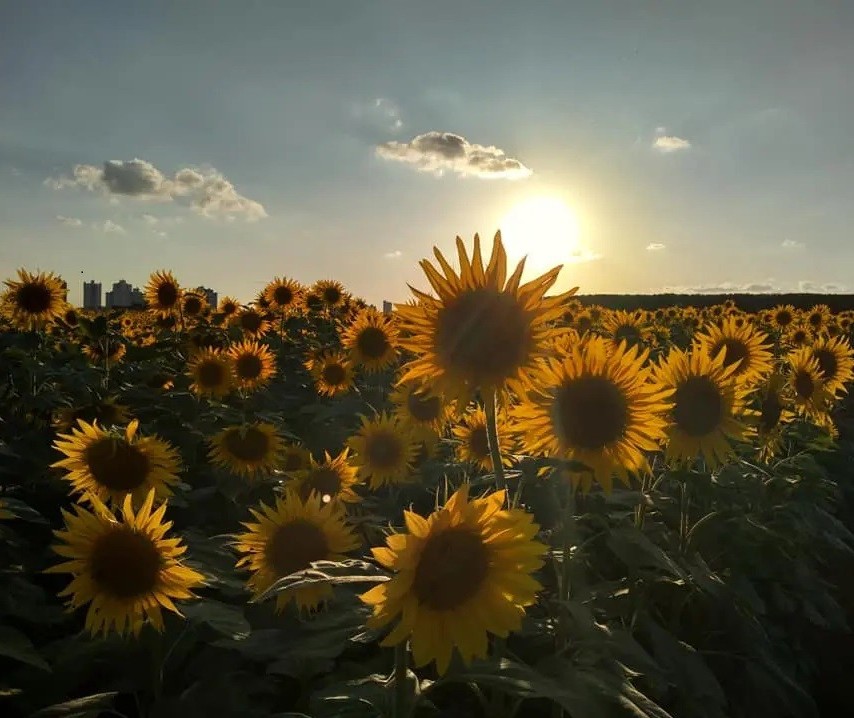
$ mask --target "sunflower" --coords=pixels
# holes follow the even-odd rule
[[[243,556],[237,561],[237,568],[246,567],[253,573],[246,583],[255,596],[259,596],[281,578],[309,568],[312,562],[322,560],[339,561],[344,559],[346,553],[356,549],[360,542],[345,521],[343,504],[336,502],[323,503],[320,495],[314,492],[304,501],[296,492],[288,490],[283,497],[277,497],[274,507],[270,507],[262,502],[258,508],[249,510],[257,521],[242,524],[248,530],[236,537],[236,548]],[[331,586],[324,584],[318,584],[280,592],[276,598],[276,609],[281,612],[292,599],[300,610],[314,610],[332,595]]]
[[[456,239],[461,270],[459,276],[436,247],[434,252],[445,276],[426,260],[421,261],[421,266],[438,297],[412,289],[419,301],[416,306],[398,305],[396,310],[400,320],[401,345],[415,354],[416,358],[405,367],[402,381],[427,380],[451,399],[461,399],[463,406],[473,391],[493,392],[503,388],[510,381],[522,378],[544,351],[552,330],[549,323],[560,318],[566,300],[575,290],[561,296],[543,297],[556,280],[561,267],[557,267],[520,287],[524,261],[520,262],[510,278],[506,281],[506,255],[499,232],[495,235],[491,257],[485,269],[483,264],[479,237],[475,234],[473,254],[470,260],[462,240]]]
[[[488,441],[486,418],[483,408],[478,407],[468,411],[462,422],[452,428],[452,434],[458,442],[455,451],[456,456],[459,461],[475,464],[478,468],[489,472],[493,471],[493,464]],[[501,452],[503,465],[509,466],[513,463],[510,454],[513,447],[504,413],[499,412],[496,418],[499,448]]]
[[[224,429],[209,440],[210,449],[209,454],[211,460],[217,465],[236,474],[250,478],[263,474],[269,474],[280,465],[283,442],[273,425],[261,422],[252,424],[231,426]]]
[[[107,337],[83,346],[82,351],[93,364],[102,364],[106,362],[113,364],[122,360],[126,353],[127,349],[124,343],[114,338]]]
[[[324,303],[321,297],[313,291],[306,294],[304,298],[305,307],[311,312],[318,312],[324,307]]]
[[[728,368],[732,367],[732,375],[739,383],[754,384],[766,378],[772,371],[772,360],[771,345],[764,342],[768,339],[766,334],[747,324],[738,326],[734,317],[727,317],[718,325],[708,325],[697,338],[702,349],[706,351],[710,358],[716,358],[720,353],[723,357],[723,367]]]
[[[758,452],[760,459],[766,460],[780,453],[782,448],[782,435],[783,427],[794,419],[794,414],[789,407],[793,404],[787,395],[785,378],[779,374],[775,374],[756,390],[756,413],[749,417],[755,425],[757,434]]]
[[[368,372],[381,371],[394,363],[397,357],[398,333],[396,328],[389,317],[380,313],[372,308],[362,309],[341,337],[342,344],[350,353],[354,363]]]
[[[225,296],[220,301],[217,311],[227,319],[231,319],[237,313],[240,308],[239,302],[234,298],[230,296]]]
[[[249,391],[254,391],[270,381],[276,371],[276,359],[267,346],[251,340],[245,340],[231,346],[226,353],[233,363],[234,375],[239,388]]]
[[[796,323],[789,326],[784,336],[787,343],[793,347],[797,347],[809,345],[812,340],[812,333],[808,326],[800,323]]]
[[[831,319],[832,313],[829,307],[823,303],[812,307],[805,315],[805,322],[813,332],[817,332],[823,328]]]
[[[246,307],[239,312],[235,321],[245,336],[249,338],[260,338],[270,330],[271,324],[267,317],[255,308],[251,307]]]
[[[316,462],[313,457],[309,457],[309,466],[304,470],[294,474],[295,480],[294,488],[305,501],[313,491],[320,495],[323,504],[333,500],[339,500],[350,503],[361,501],[361,496],[353,490],[358,481],[356,468],[349,463],[349,449],[347,447],[333,459],[327,451],[322,462]]]
[[[424,436],[431,436],[442,432],[450,412],[449,408],[442,397],[428,386],[418,382],[405,382],[398,384],[394,392],[389,397],[395,407],[394,414],[402,424],[409,426],[414,434],[420,438]]]
[[[264,289],[263,294],[272,309],[281,312],[293,309],[299,306],[302,300],[304,293],[304,288],[296,281],[292,279],[275,277]]]
[[[368,483],[371,489],[375,490],[386,484],[398,484],[409,480],[416,451],[416,442],[410,431],[395,418],[383,414],[373,419],[362,416],[362,424],[357,434],[348,439],[348,446],[356,453],[353,459],[360,480]]]
[[[348,356],[342,352],[334,350],[322,350],[308,360],[305,365],[314,379],[317,392],[325,396],[332,396],[349,391],[353,386],[354,377],[351,363]]]
[[[784,331],[795,322],[796,316],[796,310],[791,304],[775,306],[771,313],[771,323],[779,330]]]
[[[186,318],[198,318],[204,313],[208,306],[207,298],[202,294],[195,292],[188,292],[183,294],[180,301],[181,313]]]
[[[612,346],[617,347],[624,341],[629,348],[641,345],[650,339],[651,332],[641,311],[631,312],[620,310],[616,310],[607,314],[604,319],[602,327],[603,334],[610,340]]]
[[[345,300],[345,294],[343,285],[339,282],[335,280],[318,280],[311,289],[311,294],[319,298],[323,306],[330,308],[334,308],[343,304]]]
[[[78,420],[78,427],[65,434],[59,434],[53,446],[66,457],[51,465],[68,471],[64,478],[72,484],[72,492],[84,495],[81,501],[90,501],[92,496],[102,501],[109,501],[115,505],[121,504],[126,496],[130,495],[135,505],[139,505],[151,489],[159,500],[172,496],[172,488],[178,481],[180,458],[176,449],[167,442],[153,436],[141,437],[137,435],[139,420],[130,421],[124,432],[108,432],[97,425]]]
[[[205,349],[198,352],[190,361],[188,367],[188,372],[193,381],[189,389],[199,395],[209,395],[215,397],[224,397],[231,391],[234,378],[233,363],[228,355],[217,349]]]
[[[61,319],[61,321],[66,327],[73,328],[77,326],[79,322],[79,316],[77,310],[72,307],[67,307],[63,313]]]
[[[177,281],[169,271],[161,270],[151,274],[144,293],[145,300],[150,310],[164,314],[170,314],[180,306],[182,291]]]
[[[381,645],[390,646],[410,639],[414,664],[421,667],[434,660],[440,675],[446,673],[455,647],[465,664],[487,655],[488,633],[503,637],[520,628],[526,606],[534,604],[540,585],[531,575],[542,565],[546,547],[535,539],[538,528],[528,513],[518,509],[505,510],[505,491],[497,491],[483,498],[470,500],[467,483],[453,494],[444,506],[426,518],[409,511],[404,513],[407,533],[388,535],[387,546],[372,549],[375,560],[396,573],[391,581],[378,585],[360,596],[361,600],[373,609],[367,623],[370,628],[382,628],[399,619]]]
[[[849,344],[845,339],[838,337],[821,337],[814,342],[811,347],[811,355],[817,361],[825,389],[831,394],[836,395],[847,391],[846,385],[854,378],[854,352]]]
[[[96,498],[92,499],[93,513],[76,504],[74,514],[63,510],[65,529],[54,532],[61,544],[54,546],[54,551],[67,560],[46,570],[47,573],[71,573],[73,580],[58,596],[69,597],[69,608],[76,609],[89,604],[85,625],[92,635],[107,634],[112,630],[121,635],[128,633],[139,635],[146,618],[159,633],[164,629],[161,608],[180,614],[172,600],[194,598],[192,590],[203,584],[204,576],[181,564],[179,559],[186,551],[179,538],[166,538],[172,522],[164,522],[165,504],[153,511],[155,492],[151,490],[140,508],[135,513],[130,495],[125,498],[120,519]]]
[[[311,452],[303,446],[295,443],[285,443],[280,453],[280,470],[287,474],[292,475],[298,472],[309,468],[311,463]]]
[[[666,400],[671,393],[653,381],[651,370],[645,367],[650,351],[621,345],[610,351],[605,338],[589,337],[580,343],[568,346],[564,357],[547,359],[533,378],[534,389],[523,396],[513,415],[530,453],[540,452],[577,461],[590,469],[590,475],[579,475],[587,491],[593,478],[610,492],[613,474],[628,484],[628,473],[649,470],[644,451],[656,450],[665,436],[665,414],[670,405]]]
[[[788,369],[788,383],[794,398],[795,410],[798,415],[820,426],[827,426],[831,423],[829,413],[832,401],[832,395],[825,386],[821,367],[818,361],[812,354],[810,347],[801,347],[790,352],[787,357]]]
[[[64,407],[54,411],[52,423],[53,427],[61,431],[67,431],[76,425],[78,420],[82,420],[88,423],[96,423],[107,427],[120,424],[127,424],[129,417],[129,407],[118,403],[112,396],[74,407]]]
[[[52,321],[61,317],[67,308],[66,299],[66,289],[60,277],[51,272],[47,273],[41,272],[34,273],[19,268],[16,280],[12,279],[4,281],[7,287],[2,299],[12,325],[21,330],[33,330],[41,328]]]
[[[749,429],[738,417],[743,407],[747,391],[734,378],[735,364],[725,365],[723,351],[712,358],[704,348],[696,346],[689,353],[674,347],[656,368],[656,377],[663,386],[674,390],[670,399],[673,404],[669,419],[667,457],[680,462],[702,456],[711,470],[722,463],[732,452],[730,441],[744,438]]]

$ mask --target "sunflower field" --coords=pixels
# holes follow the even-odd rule
[[[523,263],[510,272],[499,234],[486,261],[479,242],[458,241],[455,263],[441,253],[421,262],[428,286],[386,315],[328,279],[307,286],[278,276],[248,305],[227,297],[213,308],[166,270],[150,275],[145,309],[91,313],[70,308],[59,276],[23,270],[7,281],[0,307],[0,712],[5,716],[229,717],[664,718],[815,717],[825,638],[847,632],[839,566],[850,565],[854,544],[847,513],[854,420],[846,389],[854,378],[851,311],[786,306],[750,313],[730,301],[712,306],[627,310],[586,304],[572,292],[551,294],[560,268],[523,283]]]

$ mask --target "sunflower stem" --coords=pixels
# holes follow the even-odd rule
[[[556,654],[561,655],[568,645],[569,633],[570,613],[567,605],[570,597],[571,589],[570,581],[571,557],[571,550],[574,538],[575,506],[575,486],[570,482],[563,513],[562,538],[562,558],[558,589],[559,589],[558,624]],[[552,703],[552,718],[561,718],[563,714],[563,707],[556,703]]]
[[[687,476],[683,476],[681,481],[680,500],[680,549],[682,553],[685,553],[687,546],[687,542],[690,524],[690,498],[688,488],[688,483]]]
[[[393,684],[394,688],[393,701],[393,714],[394,718],[406,718],[409,699],[407,678],[408,668],[408,654],[407,641],[403,640],[394,647],[394,669]]]
[[[488,444],[497,488],[500,490],[506,489],[506,482],[499,443],[497,426],[496,396],[495,392],[489,392],[485,397],[485,404],[486,426]]]

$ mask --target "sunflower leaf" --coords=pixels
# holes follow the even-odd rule
[[[0,626],[0,655],[5,656],[12,659],[46,671],[51,671],[51,667],[37,651],[30,639],[23,633],[13,628],[6,626]]]

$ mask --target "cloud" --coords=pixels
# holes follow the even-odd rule
[[[798,291],[805,293],[816,293],[820,294],[845,292],[848,288],[844,285],[835,283],[817,283],[806,280],[800,280],[798,283]]]
[[[142,220],[150,225],[156,225],[159,221],[157,217],[147,213],[142,215]]]
[[[595,261],[602,259],[602,255],[587,249],[582,249],[580,248],[573,251],[565,261],[566,264],[577,264]]]
[[[662,243],[650,243],[644,248],[648,251],[655,252],[663,250],[666,248],[666,245]]]
[[[102,223],[94,223],[93,227],[109,234],[126,234],[125,228],[111,220],[107,220]]]
[[[670,153],[688,149],[692,146],[688,140],[672,135],[663,135],[656,138],[653,144],[653,148],[663,153]]]
[[[83,223],[79,218],[67,217],[60,215],[56,215],[56,220],[65,226],[77,228],[82,227]]]
[[[163,238],[164,238],[168,237],[168,233],[166,231],[160,230],[154,230],[154,234]]]
[[[401,250],[395,250],[384,253],[384,258],[389,259],[396,259],[401,258],[403,254]]]
[[[376,130],[394,133],[399,131],[403,125],[400,108],[392,100],[385,98],[376,98],[368,102],[356,104],[352,110],[354,117],[362,124]]]
[[[805,245],[804,243],[789,239],[786,239],[781,242],[781,247],[785,249],[795,250],[804,249]]]
[[[71,177],[48,178],[44,184],[55,189],[79,188],[109,196],[113,200],[122,196],[143,200],[168,202],[175,201],[186,204],[202,216],[232,219],[241,217],[247,221],[255,221],[268,215],[260,203],[244,196],[219,172],[212,168],[185,167],[179,170],[170,178],[149,162],[137,158],[132,160],[109,160],[100,167],[92,165],[78,164],[73,169]]]
[[[431,131],[417,136],[407,142],[390,141],[379,145],[376,149],[377,155],[384,159],[412,164],[419,171],[432,173],[441,177],[447,170],[464,177],[472,176],[484,179],[522,179],[530,176],[534,173],[518,160],[507,156],[504,151],[494,146],[487,146],[471,143],[462,136],[448,132]]]
[[[778,293],[783,291],[771,278],[763,281],[740,284],[729,282],[724,282],[714,285],[686,286],[665,286],[660,290],[665,293],[686,294],[721,294],[744,293]]]

